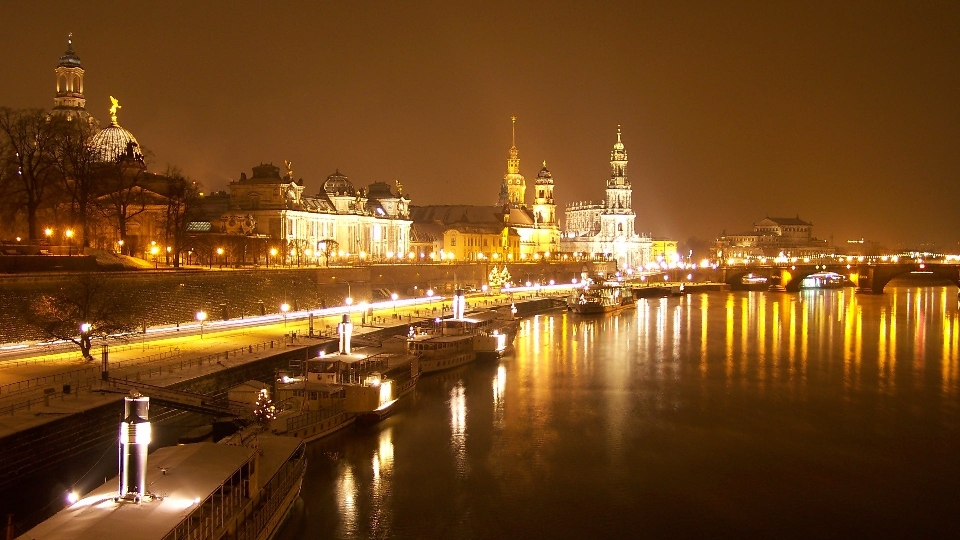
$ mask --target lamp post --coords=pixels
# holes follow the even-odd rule
[[[216,251],[218,256],[221,258],[220,263],[220,267],[222,270],[224,263],[223,257],[224,251],[222,247],[218,247]]]
[[[74,235],[74,231],[71,229],[67,229],[64,233],[67,240],[68,250],[68,256],[72,256],[72,239]]]
[[[204,322],[207,318],[207,313],[202,310],[196,313],[196,318],[200,324],[200,338],[203,339],[203,332]]]
[[[155,269],[159,268],[158,267],[158,259],[157,255],[159,251],[159,247],[155,245],[151,247],[150,252],[152,254],[155,264]]]
[[[268,259],[267,261],[267,265],[268,269],[270,265],[270,257],[274,257],[275,258],[277,254],[277,249],[275,248],[271,248],[268,253],[269,253]]]
[[[280,306],[280,311],[282,312],[284,321],[284,325],[286,328],[287,314],[287,313],[290,309],[290,305],[287,303],[282,303]]]
[[[398,294],[396,293],[392,293],[391,297],[393,301],[394,306],[394,314],[398,313],[397,312],[397,306]]]
[[[81,342],[81,349],[85,360],[93,360],[89,353],[90,345],[90,338],[89,334],[92,328],[91,324],[87,323],[83,323],[79,326],[81,334],[80,338]]]

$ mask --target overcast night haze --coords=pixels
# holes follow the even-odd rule
[[[4,539],[161,540],[688,538],[945,538],[956,536],[960,490],[960,3],[937,1],[541,1],[54,1],[0,2],[0,513]]]
[[[70,31],[86,71],[87,109],[104,120],[113,94],[123,103],[123,126],[134,132],[159,164],[176,164],[210,190],[220,190],[255,163],[292,161],[306,182],[317,186],[336,169],[364,182],[402,180],[416,204],[493,203],[510,142],[510,116],[517,115],[517,146],[528,178],[544,159],[556,178],[558,204],[598,197],[590,185],[605,178],[605,154],[620,124],[632,155],[638,230],[673,238],[714,238],[724,231],[739,232],[765,216],[799,216],[813,223],[819,236],[837,242],[860,237],[901,248],[931,243],[956,250],[960,225],[954,202],[960,199],[960,103],[956,98],[960,80],[959,6],[952,2],[734,2],[487,2],[477,6],[452,2],[353,3],[93,2],[34,2],[3,5],[2,102],[10,107],[50,107],[51,70]]]

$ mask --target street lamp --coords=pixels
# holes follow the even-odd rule
[[[81,334],[80,338],[81,342],[81,350],[83,354],[85,360],[91,360],[92,358],[89,354],[90,345],[89,344],[89,333],[92,328],[91,324],[87,323],[82,323],[80,326],[80,330]]]
[[[277,254],[277,249],[272,247],[269,251],[269,256],[275,258]],[[269,269],[270,263],[269,258],[268,256],[267,266]]]
[[[224,251],[222,247],[218,247],[216,251],[218,256],[221,256],[220,267],[222,270],[224,262],[222,257],[224,253]]]
[[[398,294],[396,293],[392,293],[391,297],[393,301],[394,305],[394,314],[396,314],[397,310],[397,305],[396,303],[398,299]]]
[[[200,337],[202,340],[203,334],[203,330],[204,322],[207,318],[207,313],[202,310],[196,313],[196,318],[200,324]]]
[[[283,315],[284,322],[284,326],[286,326],[287,314],[287,313],[290,309],[290,305],[287,303],[283,303],[280,305],[280,309]]]
[[[71,229],[67,229],[64,234],[67,239],[68,249],[68,256],[72,255],[72,239],[74,235],[74,231]]]
[[[155,265],[155,269],[159,268],[158,267],[158,260],[157,255],[159,251],[159,248],[155,245],[151,247],[150,252],[152,255],[154,259]]]

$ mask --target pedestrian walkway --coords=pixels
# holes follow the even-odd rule
[[[143,382],[154,386],[163,387],[292,350],[304,350],[308,347],[334,338],[341,315],[314,318],[314,337],[308,335],[308,311],[288,314],[285,320],[259,326],[218,331],[207,330],[201,335],[189,332],[136,342],[137,335],[128,343],[108,346],[109,377]],[[91,409],[122,398],[122,394],[102,392],[102,363],[95,348],[96,361],[84,361],[78,352],[50,354],[36,357],[0,361],[0,437],[38,425],[63,416]],[[449,313],[450,299],[438,298],[431,303],[399,308],[388,302],[378,305],[365,314],[353,313],[351,317],[358,335],[389,327],[419,322]],[[511,295],[473,297],[467,302],[475,308],[503,307],[515,299]]]

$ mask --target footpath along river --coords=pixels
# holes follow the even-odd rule
[[[730,538],[953,537],[960,512],[960,322],[955,287],[889,287],[883,296],[856,295],[849,289],[786,293],[720,292],[639,301],[637,308],[612,316],[586,318],[556,311],[524,319],[513,356],[422,378],[416,393],[392,417],[373,427],[346,431],[309,446],[310,461],[301,501],[281,535],[283,539],[424,538],[465,539],[505,538],[720,537]]]

